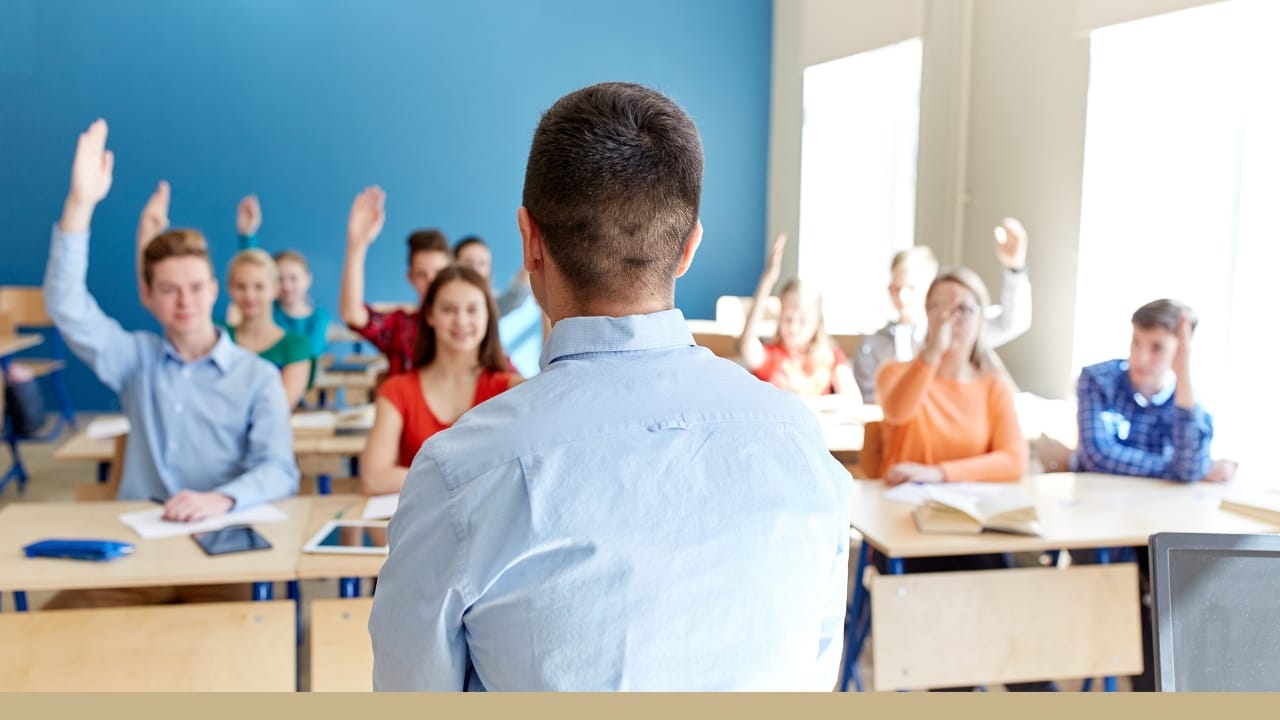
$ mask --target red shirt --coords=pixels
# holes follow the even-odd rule
[[[831,394],[837,368],[849,361],[839,347],[833,344],[829,353],[818,350],[807,353],[791,354],[779,343],[764,343],[765,362],[753,372],[757,377],[782,389],[806,396]]]
[[[402,417],[403,423],[399,445],[398,465],[408,468],[424,442],[434,434],[451,426],[440,421],[431,410],[424,395],[419,373],[411,372],[389,377],[378,389],[377,394],[393,404]],[[477,380],[475,392],[471,408],[499,394],[509,388],[513,378],[517,376],[512,373],[483,370]]]
[[[418,333],[419,313],[398,309],[388,313],[380,312],[365,304],[370,320],[364,328],[350,328],[374,345],[388,360],[388,376],[395,376],[414,369],[414,356]]]

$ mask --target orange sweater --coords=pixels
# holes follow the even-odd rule
[[[920,357],[909,363],[892,362],[884,365],[877,375],[876,390],[884,412],[882,429],[883,455],[879,476],[897,462],[912,462],[941,467],[946,481],[1016,481],[1025,474],[1028,461],[1028,450],[1017,419],[1012,392],[1007,383],[997,376],[984,374],[969,382],[936,378],[937,367],[925,363]]]

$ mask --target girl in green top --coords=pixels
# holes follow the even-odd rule
[[[240,252],[232,259],[228,273],[228,285],[232,301],[239,312],[240,320],[236,326],[227,328],[231,338],[239,346],[257,353],[280,369],[290,407],[296,407],[306,390],[313,371],[313,360],[310,345],[305,336],[286,332],[273,320],[272,305],[279,293],[279,276],[276,264],[266,252],[259,249],[248,249]]]

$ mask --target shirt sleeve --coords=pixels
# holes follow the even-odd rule
[[[1079,446],[1073,465],[1081,470],[1112,474],[1168,478],[1172,457],[1172,453],[1152,453],[1139,448],[1125,445],[1119,441],[1119,429],[1114,404],[1109,397],[1108,388],[1102,380],[1087,368],[1082,371],[1077,385]]]
[[[876,385],[876,392],[883,410],[885,423],[892,425],[903,425],[911,421],[919,410],[926,393],[936,374],[937,366],[927,364],[918,357],[910,363],[886,363],[877,374]]]
[[[1173,458],[1169,474],[1170,479],[1186,482],[1194,482],[1204,477],[1208,472],[1212,463],[1210,448],[1213,432],[1212,417],[1198,405],[1190,409],[1175,406],[1172,427]]]
[[[309,319],[307,335],[313,357],[320,357],[328,350],[328,329],[330,322],[330,317],[326,310],[319,308],[315,308],[313,314]]]
[[[94,373],[100,380],[114,391],[120,392],[127,380],[140,366],[142,356],[138,341],[115,320],[106,315],[89,292],[86,284],[89,232],[65,233],[55,224],[53,229],[49,258],[43,288],[47,312],[69,347]]]
[[[854,376],[862,395],[864,403],[871,404],[877,402],[876,376],[880,368],[893,357],[892,341],[887,342],[883,334],[878,333],[865,337],[852,362]]]
[[[1012,391],[1003,379],[992,377],[987,410],[992,431],[991,448],[989,452],[973,457],[939,463],[946,481],[980,481],[991,482],[1014,481],[1021,479],[1026,472],[1029,455],[1029,451],[1018,420]]]
[[[292,448],[292,434],[285,392],[276,372],[263,376],[251,407],[248,425],[248,447],[245,460],[246,472],[216,489],[235,500],[235,509],[245,509],[297,493],[299,474]]]
[[[364,327],[360,328],[348,325],[350,329],[368,341],[383,354],[388,356],[395,352],[395,329],[393,321],[394,314],[379,312],[366,303],[365,307],[368,314],[369,321]]]
[[[405,482],[397,512],[389,527],[390,554],[380,574],[369,623],[374,659],[373,684],[376,691],[460,691],[465,689],[469,654],[462,617],[467,605],[459,570],[463,559],[463,530],[439,467],[431,453],[425,450],[417,455]]]
[[[1032,322],[1032,295],[1029,276],[1025,269],[1016,272],[1006,268],[1003,272],[1001,296],[999,305],[992,308],[986,324],[985,336],[991,347],[1000,347],[1022,335],[1030,329]]]
[[[241,251],[248,249],[259,248],[260,244],[256,235],[237,235],[238,250]]]

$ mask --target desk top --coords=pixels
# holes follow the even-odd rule
[[[156,507],[150,502],[14,503],[0,510],[0,590],[50,590],[282,581],[295,579],[298,554],[305,539],[303,535],[315,497],[292,497],[274,503],[290,517],[284,521],[253,526],[272,544],[272,549],[208,557],[189,536],[143,540],[119,520],[119,514]],[[137,548],[133,556],[102,563],[57,559],[26,559],[21,548],[29,543],[48,538],[85,538],[118,540],[133,543]]]
[[[326,456],[357,456],[364,450],[368,432],[338,435],[330,433],[296,433],[293,442],[295,455]],[[78,461],[111,462],[114,456],[114,439],[95,440],[88,437],[86,428],[81,428],[78,432],[54,451],[53,458],[57,461]]]
[[[36,334],[19,334],[17,335],[10,335],[0,336],[0,358],[8,356],[43,343],[43,336]]]
[[[1183,484],[1161,480],[1085,473],[1056,473],[1029,476],[1016,485],[1033,495],[1046,537],[1032,537],[992,532],[975,535],[922,534],[916,529],[910,506],[883,498],[887,487],[878,480],[854,480],[850,525],[875,547],[890,557],[952,556],[983,553],[1030,552],[1060,549],[1145,546],[1150,535],[1158,532],[1277,533],[1278,527],[1218,508],[1220,497],[1239,488],[1201,483]]]
[[[324,554],[300,553],[297,565],[298,579],[312,579],[346,577],[376,577],[386,560],[386,555]],[[367,499],[358,494],[341,495],[319,496],[314,499],[303,537],[303,544],[329,521],[334,519],[340,511],[345,519],[359,519]]]

